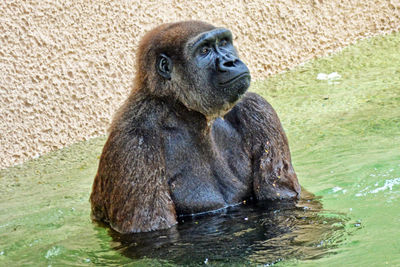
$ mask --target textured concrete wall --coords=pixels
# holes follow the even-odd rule
[[[183,1],[86,1],[2,0],[0,7],[0,169],[81,140],[104,134],[114,111],[126,97],[131,87],[134,75],[134,53],[139,40],[144,33],[160,23],[191,19],[205,20],[215,25],[228,27],[233,31],[240,54],[251,70],[254,77],[259,78],[287,69],[313,57],[331,52],[360,38],[400,30],[400,0],[373,1],[369,0],[268,0],[246,1],[241,0]]]

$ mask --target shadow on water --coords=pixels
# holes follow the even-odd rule
[[[108,232],[116,243],[120,244],[115,249],[125,256],[134,259],[149,258],[180,265],[196,265],[207,264],[227,266],[249,264],[253,265],[262,264],[268,266],[284,260],[293,259],[314,259],[324,256],[328,253],[332,253],[331,249],[337,246],[347,233],[345,229],[347,218],[343,215],[327,216],[321,215],[323,211],[321,202],[310,193],[305,192],[297,205],[289,204],[261,204],[249,203],[230,208],[222,212],[215,214],[190,217],[181,217],[178,225],[171,229],[156,232],[122,235],[112,230]]]

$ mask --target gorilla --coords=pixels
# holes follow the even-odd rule
[[[109,130],[108,140],[104,146],[90,197],[92,218],[106,223],[119,233],[145,232],[169,228],[177,223],[177,216],[191,215],[219,210],[250,200],[259,201],[296,201],[300,194],[300,186],[292,164],[287,138],[277,115],[269,103],[255,93],[246,93],[251,79],[248,67],[240,60],[232,42],[232,34],[228,29],[215,27],[201,21],[186,21],[161,25],[147,33],[140,43],[137,53],[137,70],[134,86],[128,98],[116,114]]]

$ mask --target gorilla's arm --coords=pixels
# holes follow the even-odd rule
[[[159,138],[152,132],[135,129],[128,132],[112,131],[104,147],[102,156],[100,160],[99,169],[93,185],[93,189],[91,197],[92,209],[92,215],[95,219],[108,222],[112,228],[122,233],[143,232],[168,228],[177,223],[174,204],[171,199],[165,175],[165,162]]]
[[[291,158],[287,139],[278,116],[270,104],[260,96],[254,93],[246,93],[242,99],[230,112],[225,115],[225,119],[229,121],[239,132],[243,138],[245,148],[252,159],[253,187],[256,198],[260,200],[295,199],[299,197],[301,189],[291,163]]]

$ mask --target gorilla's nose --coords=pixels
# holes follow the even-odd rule
[[[219,57],[215,60],[217,60],[217,67],[218,71],[223,72],[233,71],[231,70],[236,67],[238,59],[233,57],[228,57],[224,56],[226,57]]]

